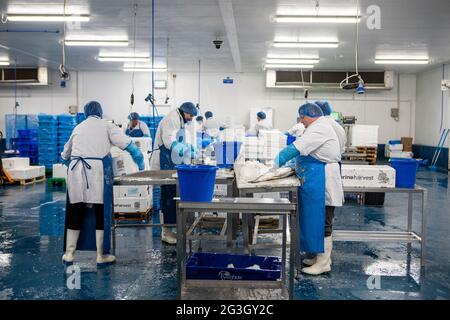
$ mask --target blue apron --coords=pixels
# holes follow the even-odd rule
[[[86,170],[90,170],[91,167],[87,161],[102,161],[104,177],[104,192],[103,196],[104,216],[104,231],[103,254],[110,254],[111,242],[111,227],[113,207],[113,183],[114,177],[113,173],[112,158],[110,153],[103,158],[87,157],[72,157],[68,170],[73,170],[78,165],[82,165],[86,175]],[[96,251],[96,216],[93,208],[86,208],[82,226],[77,244],[77,250],[92,251]],[[68,193],[67,192],[66,211],[66,220],[67,222],[68,207],[70,204]],[[64,250],[65,252],[67,226],[66,225],[64,239]],[[87,180],[87,186],[89,189],[89,183]]]
[[[131,130],[130,128],[127,128],[126,133],[127,136],[134,137],[143,137],[145,136],[143,132],[139,127],[139,129],[135,129]]]
[[[325,163],[322,162],[310,156],[298,156],[296,159],[296,173],[302,184],[298,190],[299,221],[300,229],[300,248],[302,252],[319,253],[324,253],[324,237],[325,215]]]

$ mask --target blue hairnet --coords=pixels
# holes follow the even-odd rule
[[[136,112],[132,112],[131,114],[130,112],[129,119],[130,120],[139,120],[140,118],[139,114]]]
[[[263,112],[258,112],[257,115],[258,118],[262,119],[266,119],[266,114]]]
[[[185,113],[191,114],[192,116],[196,116],[198,112],[196,106],[191,102],[184,102],[180,107],[181,110]]]
[[[325,117],[326,116],[331,115],[331,114],[333,111],[331,105],[326,101],[316,101],[315,104],[320,107]]]
[[[99,102],[95,101],[89,101],[84,107],[84,114],[86,118],[90,116],[97,116],[101,118],[103,114],[102,108]]]
[[[211,111],[207,111],[205,114],[206,119],[212,118],[213,117],[213,113]]]
[[[203,121],[204,117],[203,119],[203,116],[197,116],[196,119],[196,121]]]
[[[312,118],[316,118],[320,117],[324,115],[320,107],[313,103],[306,103],[299,107],[299,108],[298,112],[300,116],[304,116]]]

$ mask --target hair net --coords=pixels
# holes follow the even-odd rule
[[[139,120],[140,117],[138,113],[136,112],[132,112],[131,114],[130,112],[129,119],[130,120]]]
[[[196,121],[203,121],[204,117],[203,119],[203,116],[197,116],[196,119]]]
[[[86,118],[90,116],[97,116],[101,118],[103,114],[102,108],[99,102],[95,101],[89,101],[84,107],[84,113]]]
[[[191,102],[184,102],[180,107],[181,110],[185,113],[191,114],[192,116],[196,116],[198,112],[196,106]]]
[[[213,113],[211,111],[207,111],[205,114],[206,119],[212,118],[213,117]]]
[[[313,103],[306,103],[301,106],[300,107],[298,112],[301,117],[304,116],[312,118],[316,118],[320,117],[324,115],[320,107]]]
[[[325,117],[326,116],[331,115],[331,114],[333,111],[331,105],[326,101],[316,101],[315,104],[320,107]]]
[[[266,119],[266,114],[263,112],[258,112],[257,115],[258,118],[262,119]]]

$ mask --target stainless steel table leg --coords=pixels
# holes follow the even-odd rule
[[[183,284],[182,281],[182,263],[184,255],[183,250],[182,239],[183,229],[182,222],[183,224],[182,213],[180,209],[179,209],[177,204],[176,214],[177,216],[177,267],[178,289],[178,299],[181,299],[181,292]]]
[[[427,215],[425,209],[425,191],[422,191],[421,195],[422,199],[421,206],[422,204],[421,211],[422,216],[421,231],[421,267],[424,267],[426,262],[426,252],[427,254],[426,245],[426,235]]]
[[[113,222],[112,226],[111,230],[112,228],[112,251],[113,255],[116,255],[116,226],[114,222]]]
[[[285,215],[280,215],[278,219],[282,219],[282,258],[281,256],[282,262],[282,275],[281,275],[283,287],[284,289],[286,286],[286,269],[287,267],[286,258],[287,238],[286,240],[287,226],[287,216]],[[289,295],[290,297],[290,293],[289,291]]]
[[[296,265],[296,260],[295,262],[296,255],[296,251],[295,247],[296,243],[296,234],[297,223],[295,222],[296,216],[296,212],[292,211],[290,214],[291,219],[290,228],[291,226],[290,241],[291,245],[290,250],[289,272],[289,299],[292,300],[294,296],[294,279],[297,268],[295,267]]]
[[[233,224],[234,214],[232,213],[227,213],[227,231],[226,229],[227,237],[227,248],[230,249],[233,247]]]
[[[412,232],[413,211],[413,197],[412,193],[408,193],[408,211],[407,230],[408,232]],[[412,243],[411,245],[410,241],[407,245],[407,254],[411,254]]]

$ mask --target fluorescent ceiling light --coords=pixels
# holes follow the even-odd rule
[[[292,64],[265,64],[265,68],[268,69],[310,69],[314,68],[314,65],[310,65]]]
[[[83,39],[79,39],[67,40],[66,38],[65,43],[68,46],[128,46],[128,40],[101,40]]]
[[[1,60],[0,61],[0,66],[9,66],[10,64],[10,62],[9,61]]]
[[[288,58],[267,58],[266,61],[267,64],[315,64],[319,63],[319,59],[304,59],[298,58],[300,59]]]
[[[354,16],[339,16],[317,15],[278,15],[274,17],[274,21],[280,23],[358,23],[362,20]]]
[[[72,14],[68,15],[58,14],[7,14],[8,21],[19,21],[42,22],[58,22],[69,21],[86,22],[90,20],[90,15],[80,15]]]
[[[418,64],[420,65],[429,64],[429,60],[427,59],[375,59],[375,64],[400,64],[409,65]]]
[[[335,41],[327,42],[308,42],[304,41],[300,42],[287,42],[275,41],[273,44],[274,47],[281,48],[336,48],[339,46],[339,42],[333,42]]]
[[[167,72],[167,68],[141,68],[135,67],[137,68],[129,67],[125,67],[124,66],[123,71],[128,72]]]
[[[127,56],[99,56],[98,59],[99,61],[106,62],[148,62],[150,61],[150,57],[145,57]]]

